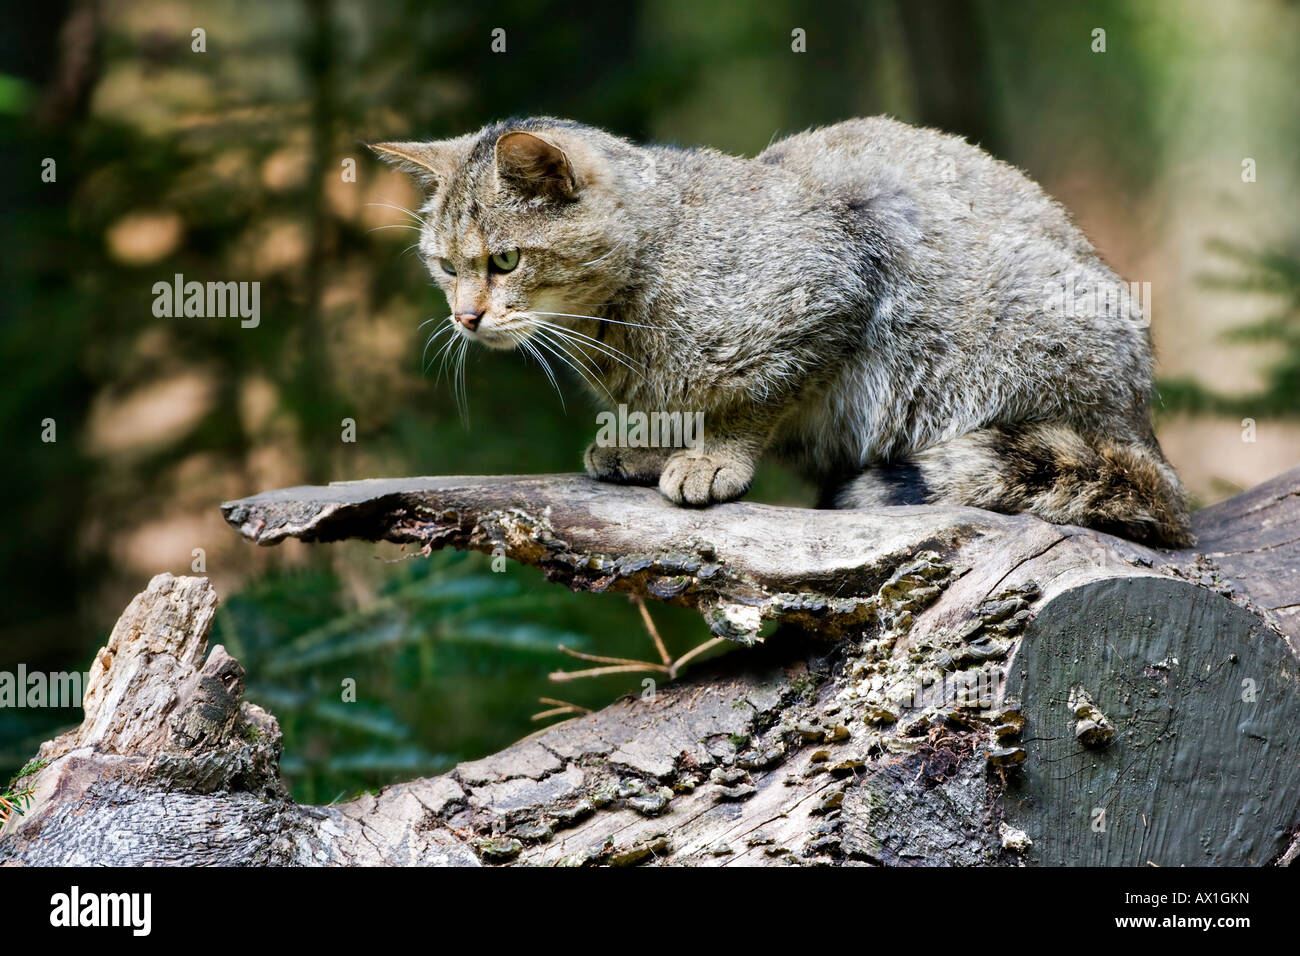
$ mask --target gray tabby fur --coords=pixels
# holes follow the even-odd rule
[[[600,399],[635,410],[705,413],[701,448],[590,447],[585,457],[587,471],[604,480],[655,484],[678,504],[703,505],[744,495],[761,454],[779,454],[822,488],[824,503],[844,507],[940,501],[1037,514],[1051,521],[1089,525],[1170,547],[1190,544],[1186,498],[1151,429],[1152,349],[1142,310],[1061,207],[1021,172],[956,137],[879,117],[852,120],[785,138],[750,160],[707,149],[640,146],[591,127],[548,117],[508,121],[450,141],[376,145],[379,154],[414,172],[428,188],[419,248],[456,313],[484,313],[473,331],[450,318],[448,335],[498,348],[523,347],[558,364],[578,365]],[[1066,288],[1097,295],[1096,309],[1063,309],[1060,292]],[[520,264],[510,273],[489,272],[488,255],[518,248]]]

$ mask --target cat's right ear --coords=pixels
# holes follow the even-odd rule
[[[452,165],[447,144],[440,142],[389,142],[368,145],[384,162],[410,174],[425,187],[431,190],[450,174]]]
[[[576,195],[578,186],[574,168],[563,148],[550,140],[526,131],[517,130],[504,133],[497,140],[495,146],[496,165],[499,182],[508,183],[528,194],[549,196],[560,199],[572,199]]]

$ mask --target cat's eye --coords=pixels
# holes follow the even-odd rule
[[[449,259],[441,258],[438,261],[442,270],[449,275],[455,276],[457,274],[453,264]]]
[[[513,249],[506,252],[495,254],[490,257],[490,264],[494,270],[503,273],[509,272],[517,267],[520,257],[519,249]]]

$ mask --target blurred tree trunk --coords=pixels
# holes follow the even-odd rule
[[[38,121],[47,128],[55,128],[78,121],[86,112],[92,91],[100,73],[100,6],[98,0],[75,0],[69,7],[57,34],[57,53],[53,59],[54,69],[45,88],[37,115]]]
[[[0,239],[7,251],[0,263],[0,287],[6,291],[0,314],[0,350],[9,363],[5,402],[0,409],[0,428],[7,438],[6,463],[7,496],[0,506],[0,521],[9,531],[0,559],[5,571],[0,600],[7,609],[0,633],[5,659],[40,667],[87,653],[82,635],[93,627],[83,594],[70,595],[50,582],[84,579],[102,556],[84,545],[90,467],[75,430],[85,419],[95,388],[80,350],[88,337],[80,309],[73,305],[76,283],[68,280],[69,261],[85,269],[84,246],[73,225],[78,185],[87,174],[82,151],[84,124],[102,65],[100,4],[94,0],[76,0],[70,3],[45,3],[15,8],[6,18],[3,40],[5,71],[27,81],[36,92],[29,124],[7,116],[0,137],[0,206],[5,212]],[[57,442],[43,442],[40,436],[46,419],[55,421]],[[54,160],[54,180],[44,181],[45,160]],[[38,721],[49,716],[28,713],[8,716]]]
[[[998,155],[1000,146],[993,118],[996,114],[996,104],[989,95],[985,69],[986,46],[982,41],[978,7],[967,0],[899,0],[899,16],[911,66],[910,74],[915,87],[920,113],[918,120],[921,124],[962,135]]]
[[[305,0],[307,31],[302,47],[302,63],[312,91],[310,122],[310,158],[307,191],[309,246],[305,276],[305,303],[299,323],[299,349],[295,393],[300,403],[297,412],[303,427],[302,442],[308,480],[319,480],[329,473],[341,421],[326,342],[329,334],[323,303],[324,286],[330,264],[336,260],[338,231],[326,204],[325,179],[335,168],[335,128],[337,109],[335,27],[331,0]]]

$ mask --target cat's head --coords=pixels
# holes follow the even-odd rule
[[[420,214],[420,254],[452,307],[448,320],[453,333],[493,348],[509,349],[535,338],[543,344],[562,335],[555,327],[572,331],[593,325],[602,305],[629,280],[635,241],[609,146],[623,142],[593,129],[561,120],[533,119],[495,124],[460,138],[429,142],[388,142],[371,147],[384,159],[414,174],[429,194]]]

